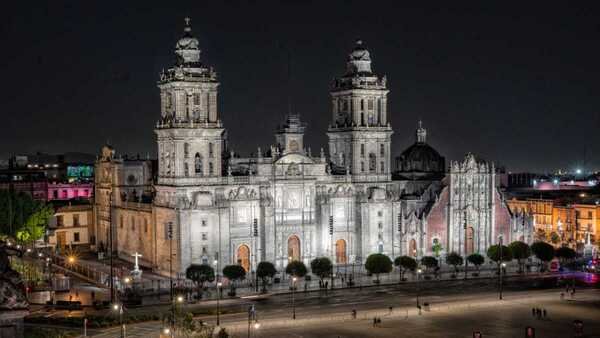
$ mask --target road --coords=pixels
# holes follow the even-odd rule
[[[295,298],[297,320],[292,320],[291,295],[275,296],[266,301],[255,303],[261,328],[251,331],[251,337],[330,337],[334,338],[367,337],[471,337],[474,331],[481,331],[485,337],[523,337],[526,326],[536,327],[537,337],[571,337],[573,332],[572,321],[578,318],[584,322],[586,337],[600,337],[600,290],[590,289],[578,291],[574,299],[560,299],[560,289],[540,290],[522,290],[516,285],[506,290],[502,301],[498,300],[498,293],[494,285],[481,285],[469,284],[460,287],[456,285],[443,287],[425,286],[421,293],[420,302],[431,305],[419,315],[416,308],[416,289],[389,287],[379,289],[341,290],[327,297],[323,295],[296,293]],[[221,325],[237,337],[247,337],[247,313],[221,315]],[[159,337],[161,323],[155,322],[127,325],[127,337]],[[532,307],[542,307],[548,310],[548,318],[544,320],[534,319],[531,314]],[[118,328],[112,328],[96,333],[93,337],[118,337]],[[375,315],[383,320],[380,326],[374,328],[372,324]],[[350,315],[352,309],[357,309],[357,319],[352,319]],[[216,319],[212,316],[201,319],[214,324]],[[393,306],[393,311],[389,314],[389,306]]]

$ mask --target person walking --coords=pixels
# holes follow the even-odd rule
[[[377,317],[374,317],[373,320],[373,327],[376,327],[377,323]]]
[[[391,316],[393,309],[393,307],[391,306],[389,306],[389,313]]]
[[[543,318],[546,319],[547,312],[545,308],[543,310]]]

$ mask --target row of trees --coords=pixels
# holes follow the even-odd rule
[[[3,238],[12,238],[25,243],[31,242],[43,238],[49,220],[54,213],[52,206],[41,201],[33,200],[28,194],[22,193],[17,193],[3,189],[0,193],[0,236]]]
[[[535,242],[530,246],[522,241],[514,241],[507,246],[491,245],[487,251],[487,257],[498,264],[510,261],[517,260],[519,267],[519,272],[523,271],[524,260],[534,255],[542,262],[549,262],[556,256],[563,261],[571,260],[576,257],[575,251],[567,247],[562,247],[555,250],[553,246],[544,242]],[[401,280],[405,280],[404,274],[409,271],[415,272],[419,263],[411,256],[399,256],[393,261],[385,254],[371,254],[365,262],[365,269],[370,273],[376,275],[376,282],[380,281],[378,276],[383,273],[390,273],[395,265],[399,269]],[[186,272],[186,277],[196,283],[199,300],[206,283],[215,281],[215,272],[211,265],[203,264],[201,265],[191,265]],[[333,265],[330,259],[326,257],[319,257],[312,260],[310,264],[311,272],[322,281],[333,276]],[[228,265],[223,268],[223,275],[231,281],[229,295],[235,295],[235,286],[237,282],[246,278],[246,271],[239,265]],[[268,280],[276,275],[277,271],[273,263],[264,261],[259,263],[257,267],[257,278],[261,279],[263,292],[266,292],[266,287]],[[302,261],[292,261],[285,267],[285,273],[293,277],[301,278],[307,275],[308,269]],[[446,257],[446,264],[454,267],[454,272],[458,273],[458,267],[465,263],[464,258],[457,253],[451,252]],[[431,256],[423,256],[419,262],[425,269],[425,273],[439,266],[438,258]],[[466,261],[478,269],[485,261],[485,257],[478,253],[473,253],[466,257]]]

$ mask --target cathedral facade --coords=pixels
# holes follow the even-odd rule
[[[175,273],[183,273],[190,264],[214,264],[218,271],[228,264],[239,264],[251,273],[260,261],[271,261],[280,269],[291,261],[300,260],[308,264],[314,257],[327,256],[336,264],[362,263],[371,253],[383,253],[393,258],[400,255],[420,257],[434,253],[443,254],[453,251],[463,254],[482,252],[501,238],[507,243],[513,240],[531,241],[531,219],[526,215],[512,215],[506,206],[498,187],[494,165],[469,154],[461,161],[454,161],[446,168],[445,159],[426,142],[426,130],[419,123],[415,143],[397,158],[392,169],[392,134],[387,101],[387,79],[373,71],[369,52],[360,40],[348,56],[344,73],[331,83],[331,122],[327,130],[328,147],[314,154],[304,146],[305,126],[298,115],[289,114],[275,132],[273,145],[264,149],[258,148],[255,156],[241,157],[227,149],[228,134],[220,118],[217,101],[219,83],[217,73],[202,62],[198,40],[193,37],[190,26],[186,24],[184,35],[175,46],[176,64],[161,73],[158,83],[161,101],[160,116],[155,128],[158,156],[156,169],[147,160],[128,161],[116,157],[111,147],[105,147],[96,167],[97,188],[95,210],[99,243],[108,244],[124,259],[132,259],[132,254],[141,253],[140,263],[162,273],[168,273],[171,259]]]

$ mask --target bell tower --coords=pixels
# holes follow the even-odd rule
[[[226,134],[218,115],[217,104],[217,89],[219,85],[216,72],[202,63],[198,40],[192,35],[190,20],[186,17],[183,37],[175,44],[175,64],[170,68],[161,72],[158,86],[160,90],[161,116],[156,125],[155,132],[157,136],[158,150],[159,184],[178,185],[200,184],[222,175],[222,154],[224,150]]]
[[[387,97],[388,91],[385,76],[379,76],[372,71],[370,54],[361,40],[357,40],[354,48],[348,57],[345,73],[340,77],[334,79],[331,86],[332,114],[332,122],[328,129],[329,147],[332,165],[338,171],[348,168],[354,181],[383,181],[391,179],[390,154],[391,136],[393,132],[388,119],[387,104]]]

